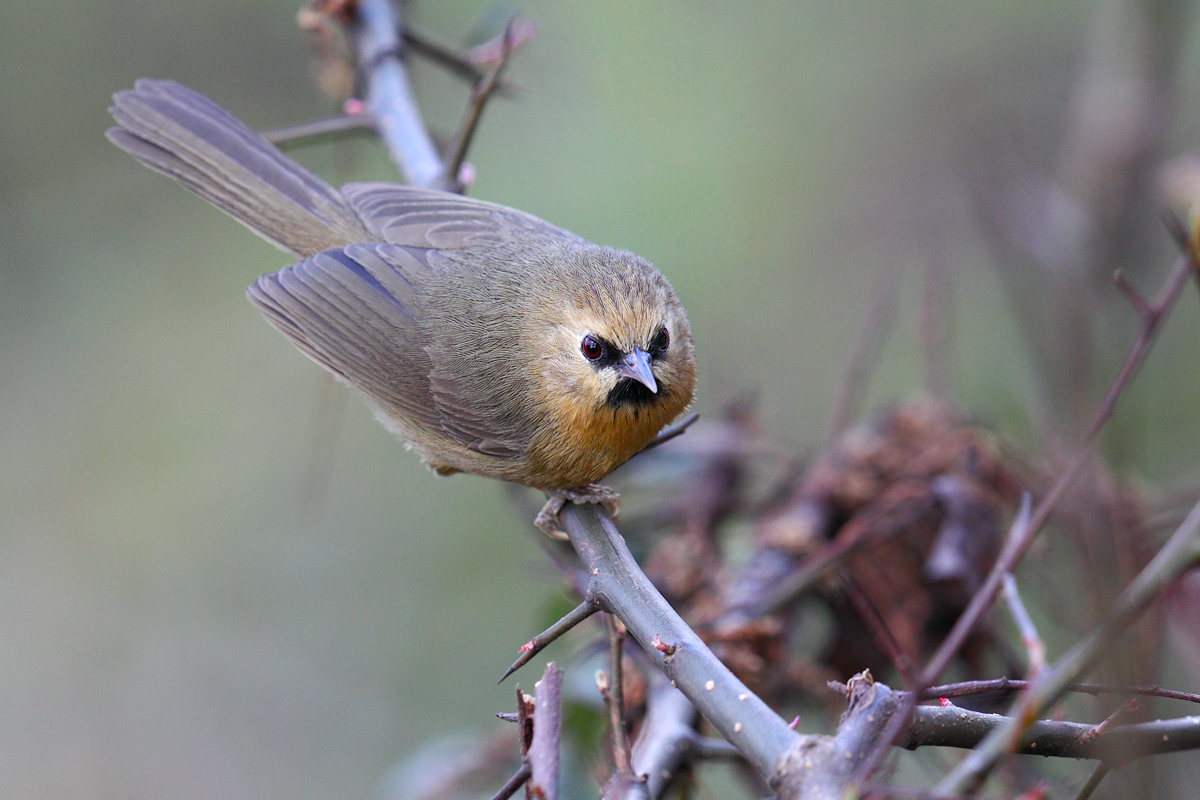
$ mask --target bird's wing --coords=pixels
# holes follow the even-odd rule
[[[474,290],[461,294],[490,298],[490,307],[447,308],[446,298],[429,299],[441,309],[441,320],[470,316],[452,330],[432,333],[426,350],[431,359],[430,390],[444,434],[476,452],[502,457],[522,456],[529,443],[529,386],[526,378],[511,365],[497,365],[496,358],[509,357],[521,344],[516,340],[517,326],[511,321],[515,310],[512,285],[500,288],[495,261],[519,253],[542,252],[549,242],[564,244],[584,241],[569,232],[519,210],[447,192],[383,183],[350,183],[341,190],[365,226],[384,242],[415,252],[426,251],[425,261],[438,269],[458,270],[452,281],[477,284]],[[466,248],[486,254],[487,258],[450,254]],[[432,251],[449,251],[446,257],[437,257]]]
[[[326,250],[275,273],[263,274],[247,291],[248,298],[280,332],[309,357],[363,391],[386,409],[394,409],[417,425],[436,430],[441,425],[430,390],[429,376],[432,366],[419,325],[420,306],[417,295],[422,273],[428,270],[420,251],[412,252],[400,247],[371,243]]]
[[[422,298],[429,274],[428,250],[371,242],[327,250],[275,273],[263,275],[248,289],[247,296],[272,324],[309,357],[367,394],[385,410],[409,422],[409,426],[439,433],[481,454],[510,458],[523,455],[528,443],[517,417],[504,411],[506,399],[494,386],[480,386],[464,373],[479,371],[463,368],[476,360],[472,352],[448,352],[421,325],[421,315],[428,305]]]
[[[384,242],[415,248],[446,250],[493,246],[519,238],[523,232],[534,232],[559,240],[579,240],[575,235],[521,211],[496,204],[451,193],[385,183],[351,183],[342,186],[342,192],[365,225]]]

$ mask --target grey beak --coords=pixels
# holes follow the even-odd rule
[[[650,356],[639,348],[635,347],[632,352],[622,358],[617,367],[619,374],[637,381],[647,387],[652,392],[657,393],[657,384],[651,369]]]

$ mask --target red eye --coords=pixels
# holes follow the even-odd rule
[[[652,344],[653,349],[658,352],[661,353],[666,351],[670,342],[670,335],[665,325],[657,334]]]
[[[591,336],[585,336],[581,343],[581,351],[586,358],[591,361],[595,361],[601,357],[603,353],[603,345],[597,340]]]

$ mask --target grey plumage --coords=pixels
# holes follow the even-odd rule
[[[381,183],[347,184],[339,192],[302,168],[223,109],[195,92],[172,82],[141,80],[133,90],[116,94],[109,139],[147,166],[177,180],[300,261],[254,282],[246,294],[264,316],[305,354],[363,392],[376,404],[381,420],[441,472],[466,471],[542,488],[574,486],[597,480],[631,454],[690,402],[693,380],[691,341],[686,318],[667,281],[645,261],[631,254],[597,246],[529,214],[494,204],[443,192]],[[643,419],[610,414],[612,425],[586,430],[617,378],[601,374],[579,356],[578,328],[603,327],[610,340],[631,348],[669,325],[675,349],[659,363],[659,407]]]

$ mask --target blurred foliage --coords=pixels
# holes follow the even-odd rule
[[[176,78],[263,128],[334,112],[313,89],[292,2],[13,2],[0,18],[0,372],[0,686],[0,791],[7,796],[365,797],[401,754],[448,732],[481,725],[511,705],[511,688],[492,685],[519,645],[538,629],[545,596],[559,589],[528,524],[499,486],[469,477],[435,481],[350,398],[265,325],[241,297],[246,284],[287,259],[176,186],[142,169],[103,140],[108,96],[142,76]],[[638,251],[666,272],[690,311],[702,373],[697,409],[710,414],[748,387],[760,392],[764,429],[796,451],[818,449],[843,365],[881,266],[921,274],[935,239],[957,287],[951,333],[952,395],[1011,439],[1032,447],[1040,440],[1037,378],[960,181],[965,169],[1003,146],[1038,168],[1051,163],[1097,3],[630,2],[522,4],[540,31],[508,73],[524,88],[518,99],[489,106],[471,159],[480,178],[471,193],[533,212],[593,240]],[[1200,381],[1196,292],[1188,292],[1104,439],[1115,464],[1169,488],[1195,489]],[[920,386],[917,279],[900,288],[900,322],[872,381],[867,404],[905,396]],[[415,20],[448,41],[475,41],[492,34],[511,9],[483,2],[425,3],[411,6]],[[1200,53],[1189,35],[1177,70],[1176,107],[1163,137],[1170,152],[1195,152],[1200,128]],[[363,141],[303,150],[297,156],[332,182],[394,177],[378,145]],[[416,90],[434,131],[453,130],[468,90],[430,66],[415,65]],[[1147,204],[1141,246],[1123,268],[1149,294],[1173,258]],[[1094,388],[1103,388],[1127,342],[1133,316],[1110,290]]]

